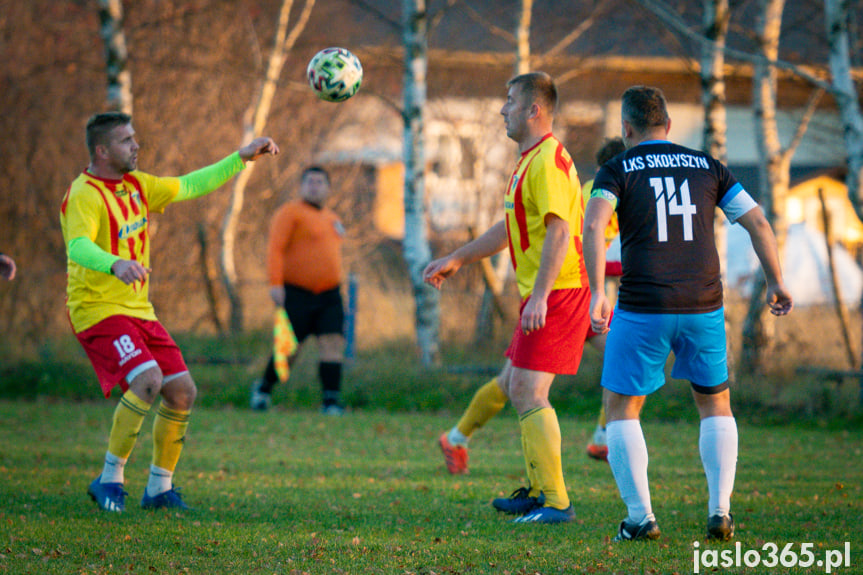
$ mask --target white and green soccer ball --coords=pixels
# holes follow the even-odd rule
[[[363,77],[363,71],[359,59],[347,49],[335,47],[331,47],[320,51],[310,61],[307,68],[307,75],[309,83],[318,98],[330,102],[341,102],[353,96],[360,88]]]

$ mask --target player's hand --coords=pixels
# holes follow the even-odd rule
[[[121,259],[116,261],[112,266],[111,270],[115,277],[116,277],[128,285],[132,284],[138,281],[143,281],[148,274],[152,272],[152,268],[146,268],[136,261],[130,260],[125,260]]]
[[[609,331],[609,324],[611,313],[611,304],[604,293],[595,293],[591,295],[590,310],[590,321],[592,331],[598,335],[601,335]]]
[[[13,259],[6,255],[0,255],[0,276],[8,280],[13,280],[15,276],[16,272],[16,265]]]
[[[434,260],[427,265],[423,272],[423,281],[439,290],[444,280],[455,274],[461,268],[461,262],[450,255],[446,257]]]
[[[279,307],[284,307],[285,301],[285,287],[276,285],[270,287],[270,296],[274,303]]]
[[[546,325],[547,311],[547,299],[531,295],[523,308],[521,315],[521,328],[524,334],[528,335],[532,332],[542,329]]]
[[[793,300],[790,294],[782,284],[772,286],[768,285],[766,291],[766,301],[771,313],[777,316],[787,315],[793,308]]]
[[[280,150],[274,141],[268,137],[259,137],[254,140],[239,150],[239,155],[244,162],[253,162],[261,156],[266,154],[277,155]]]

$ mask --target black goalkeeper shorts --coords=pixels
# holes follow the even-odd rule
[[[285,284],[285,309],[298,341],[301,342],[310,335],[343,334],[344,324],[344,308],[339,287],[317,294],[295,286]]]

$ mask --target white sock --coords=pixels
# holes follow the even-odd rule
[[[108,452],[106,452],[104,464],[101,476],[100,483],[124,483],[124,467],[127,460],[119,457]]]
[[[148,496],[152,497],[168,491],[172,489],[172,480],[173,472],[164,469],[151,464],[146,492]]]
[[[647,472],[648,464],[648,455],[647,448],[639,419],[629,419],[609,422],[606,427],[609,452],[608,460],[622,498],[627,507],[630,522],[640,524],[652,514]]]
[[[730,510],[730,497],[733,491],[738,453],[738,433],[735,418],[730,416],[716,416],[702,419],[700,426],[699,448],[703,465],[707,480],[709,494],[708,515],[727,515]]]
[[[462,446],[466,447],[468,443],[469,438],[459,431],[457,427],[453,427],[450,431],[448,435],[448,439],[451,444],[455,446]]]
[[[593,434],[592,443],[596,445],[607,445],[607,435],[606,428],[599,426],[597,426]]]

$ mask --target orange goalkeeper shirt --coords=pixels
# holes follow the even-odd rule
[[[553,285],[553,289],[578,288],[588,286],[581,239],[584,213],[580,185],[571,157],[562,144],[550,133],[537,144],[523,152],[511,177],[504,200],[505,208],[505,220],[510,252],[520,293],[523,298],[528,297],[532,292],[539,269],[546,232],[545,217],[549,212],[569,222],[570,242],[563,265]]]
[[[138,171],[129,172],[120,180],[101,179],[85,171],[74,180],[63,199],[60,217],[62,232],[66,246],[74,238],[83,237],[90,238],[100,249],[124,259],[137,261],[144,267],[150,267],[150,245],[148,228],[151,213],[161,213],[180,191],[180,178],[161,178]],[[149,298],[149,278],[127,285],[111,274],[104,273],[86,268],[69,259],[67,263],[67,305],[73,330],[78,333],[113,315],[124,315],[154,321],[156,316]]]
[[[341,249],[344,233],[344,229],[337,215],[328,208],[317,208],[302,200],[295,200],[282,205],[273,217],[269,236],[267,261],[269,284],[273,286],[288,284],[316,293],[320,293],[338,287],[341,282],[342,272]]]

